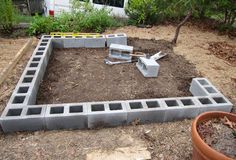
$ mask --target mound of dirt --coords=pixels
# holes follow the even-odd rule
[[[160,71],[157,78],[145,78],[136,67],[136,63],[123,64],[111,66],[104,64],[104,59],[108,54],[108,49],[88,49],[84,48],[78,49],[55,49],[50,59],[46,73],[40,87],[37,99],[37,104],[60,103],[96,101],[119,100],[167,97],[186,96],[190,96],[189,87],[192,78],[198,76],[194,65],[185,60],[184,57],[174,54],[172,46],[169,41],[159,40],[149,40],[133,38],[129,38],[128,43],[129,45],[134,46],[134,50],[147,53],[154,54],[160,51],[168,53],[168,56],[158,61],[160,65]]]

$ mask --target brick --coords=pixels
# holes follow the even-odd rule
[[[86,48],[105,48],[106,39],[104,35],[99,36],[95,36],[96,35],[92,36],[88,36],[84,39],[85,47]]]
[[[143,100],[134,100],[126,101],[127,110],[128,114],[128,118],[127,120],[128,124],[129,124],[136,121],[142,124],[146,123],[159,122],[163,122],[164,120],[165,113],[166,107],[165,109],[161,103],[160,103],[159,99],[145,99]]]
[[[77,103],[79,104],[64,104],[48,105],[47,108],[45,116],[46,126],[47,129],[49,130],[68,129],[80,129],[87,128],[87,109],[85,106],[85,104]]]
[[[110,34],[106,35],[107,48],[108,46],[109,48],[111,44],[114,44],[127,45],[127,35],[124,33],[118,33],[116,34]]]
[[[111,44],[109,48],[109,57],[119,59],[127,60],[131,60],[133,58],[131,57],[133,56],[129,55],[133,53],[133,46],[129,46],[116,44]]]
[[[10,108],[6,108],[1,116],[1,122],[2,128],[5,133],[7,132],[24,131],[31,131],[42,130],[45,128],[44,115],[46,110],[46,106],[40,105],[36,105],[38,106],[30,106],[20,107]]]
[[[113,126],[122,125],[127,123],[127,113],[125,104],[121,102],[117,101],[112,101],[114,102],[103,102],[91,103],[87,103],[88,111],[88,128],[94,128],[102,126]]]
[[[149,59],[142,57],[141,56],[138,60],[138,63],[137,61],[136,66],[141,73],[142,73],[144,77],[157,77],[159,72],[160,65],[154,60],[153,59]]]

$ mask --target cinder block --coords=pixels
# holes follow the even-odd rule
[[[160,99],[145,99],[143,100],[136,100],[126,101],[127,110],[128,114],[127,120],[128,124],[129,124],[136,121],[142,124],[144,123],[159,122],[163,122],[164,120],[165,115],[166,107],[163,106],[159,100]]]
[[[111,102],[103,102],[91,103],[87,103],[88,111],[88,128],[95,128],[101,126],[113,126],[122,125],[127,123],[127,112],[126,108],[125,103],[123,103],[118,101],[115,101]]]
[[[183,109],[183,119],[195,118],[195,117],[199,115],[199,110],[201,109],[199,109],[201,105],[198,100],[194,97],[180,97],[178,98],[177,98]]]
[[[86,36],[85,40],[84,38],[85,48],[105,48],[106,39],[104,35],[99,36],[93,35],[95,36]]]
[[[133,53],[133,46],[129,46],[116,44],[111,44],[109,48],[109,57],[119,59],[127,60],[131,60],[133,58],[131,57],[133,56],[129,55]]]
[[[65,38],[64,41],[64,48],[80,48],[85,47],[85,38],[82,36],[77,36],[74,38]]]
[[[200,107],[200,111],[198,112],[202,113],[208,111],[221,111],[230,112],[232,108],[232,103],[227,100],[228,99],[221,95],[217,96],[212,96],[214,97],[206,96],[196,97],[196,99],[200,102],[201,106]]]
[[[21,107],[9,108],[5,108],[2,115],[1,116],[1,125],[4,132],[26,131],[30,131],[43,130],[45,127],[44,115],[46,110],[46,106],[42,105],[38,105],[36,106],[29,106]]]
[[[178,99],[176,98],[163,98],[165,99],[160,99],[161,103],[163,104],[166,109],[165,115],[164,122],[174,121],[177,120],[181,120],[185,118],[183,118],[184,116],[184,109],[182,105]]]
[[[139,70],[143,75],[145,77],[157,77],[159,72],[160,65],[154,60],[153,59],[149,59],[142,57],[140,57],[137,63],[136,64],[136,65]]]
[[[194,96],[209,96],[218,95],[222,95],[206,78],[193,78],[191,83],[190,90],[190,91],[193,95]]]
[[[118,33],[116,34],[110,34],[106,35],[107,48],[108,46],[109,48],[111,44],[114,44],[127,45],[127,35],[124,33]]]
[[[63,38],[60,36],[54,36],[53,39],[52,44],[53,42],[53,47],[56,48],[64,48],[64,38]]]
[[[77,103],[79,104],[66,104],[48,105],[47,108],[45,117],[46,125],[47,129],[51,130],[66,129],[80,129],[87,128],[88,119],[87,116],[87,109],[85,106],[85,104]]]

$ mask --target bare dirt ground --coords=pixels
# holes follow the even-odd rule
[[[137,99],[184,96],[191,96],[189,89],[192,78],[198,76],[194,66],[187,61],[182,56],[174,54],[172,46],[170,42],[162,40],[148,40],[133,38],[129,38],[129,45],[134,46],[135,51],[154,54],[160,51],[160,50],[169,55],[158,61],[161,67],[158,78],[146,78],[140,73],[136,67],[136,63],[133,63],[111,66],[104,64],[104,59],[108,54],[108,49],[55,49],[49,62],[48,69],[40,88],[38,95],[38,104],[64,103],[79,102],[99,101],[116,100]]]
[[[27,41],[28,40],[27,38],[13,39],[8,39],[0,38],[0,73],[6,65],[12,60],[17,53],[23,46]]]
[[[190,132],[191,124],[191,120],[185,120],[183,121],[159,124],[160,123],[134,126],[122,126],[114,128],[107,128],[95,130],[56,131],[48,131],[30,132],[7,134],[0,133],[0,159],[86,159],[90,160],[95,159],[106,159],[102,157],[109,157],[109,159],[147,159],[159,159],[163,160],[176,159],[191,159],[191,136]],[[194,27],[183,27],[178,44],[174,49],[174,53],[185,56],[185,59],[194,64],[199,73],[206,77],[211,81],[228,97],[235,101],[235,82],[232,78],[236,77],[236,68],[226,64],[224,60],[220,59],[213,55],[209,55],[209,43],[214,42],[227,42],[228,44],[235,45],[235,40],[228,39],[226,36],[219,36],[212,32],[202,31]],[[142,29],[134,27],[126,27],[115,30],[106,31],[111,33],[116,32],[126,32],[131,37],[149,38],[170,40],[174,33],[174,26],[160,26],[149,29]],[[3,109],[23,70],[31,53],[27,53],[18,64],[12,73],[8,78],[4,85],[0,86],[0,101],[1,109]],[[122,155],[122,157],[116,155]]]

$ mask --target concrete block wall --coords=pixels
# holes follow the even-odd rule
[[[7,105],[6,108],[12,108],[16,107],[20,105],[24,106],[27,105],[35,104],[37,92],[41,81],[45,72],[50,53],[52,51],[52,47],[51,38],[48,38],[44,36],[39,42],[30,59],[27,65],[22,74],[20,79],[17,84],[14,91],[13,92]]]
[[[141,123],[158,122],[164,122],[184,119],[187,118],[193,118],[199,114],[206,111],[223,111],[230,112],[233,106],[231,102],[205,78],[194,78],[191,84],[190,91],[193,95],[193,97],[179,97],[169,98],[149,99],[114,101],[77,103],[59,104],[35,105],[37,91],[44,74],[56,40],[50,36],[43,36],[31,57],[16,87],[11,96],[9,101],[0,118],[0,123],[4,132],[26,131],[43,130],[66,129],[72,129],[95,128],[101,126],[114,126],[128,124],[136,120]],[[72,39],[70,38],[66,39],[62,38],[63,48],[65,44],[64,42]],[[73,47],[72,45],[67,47]]]

